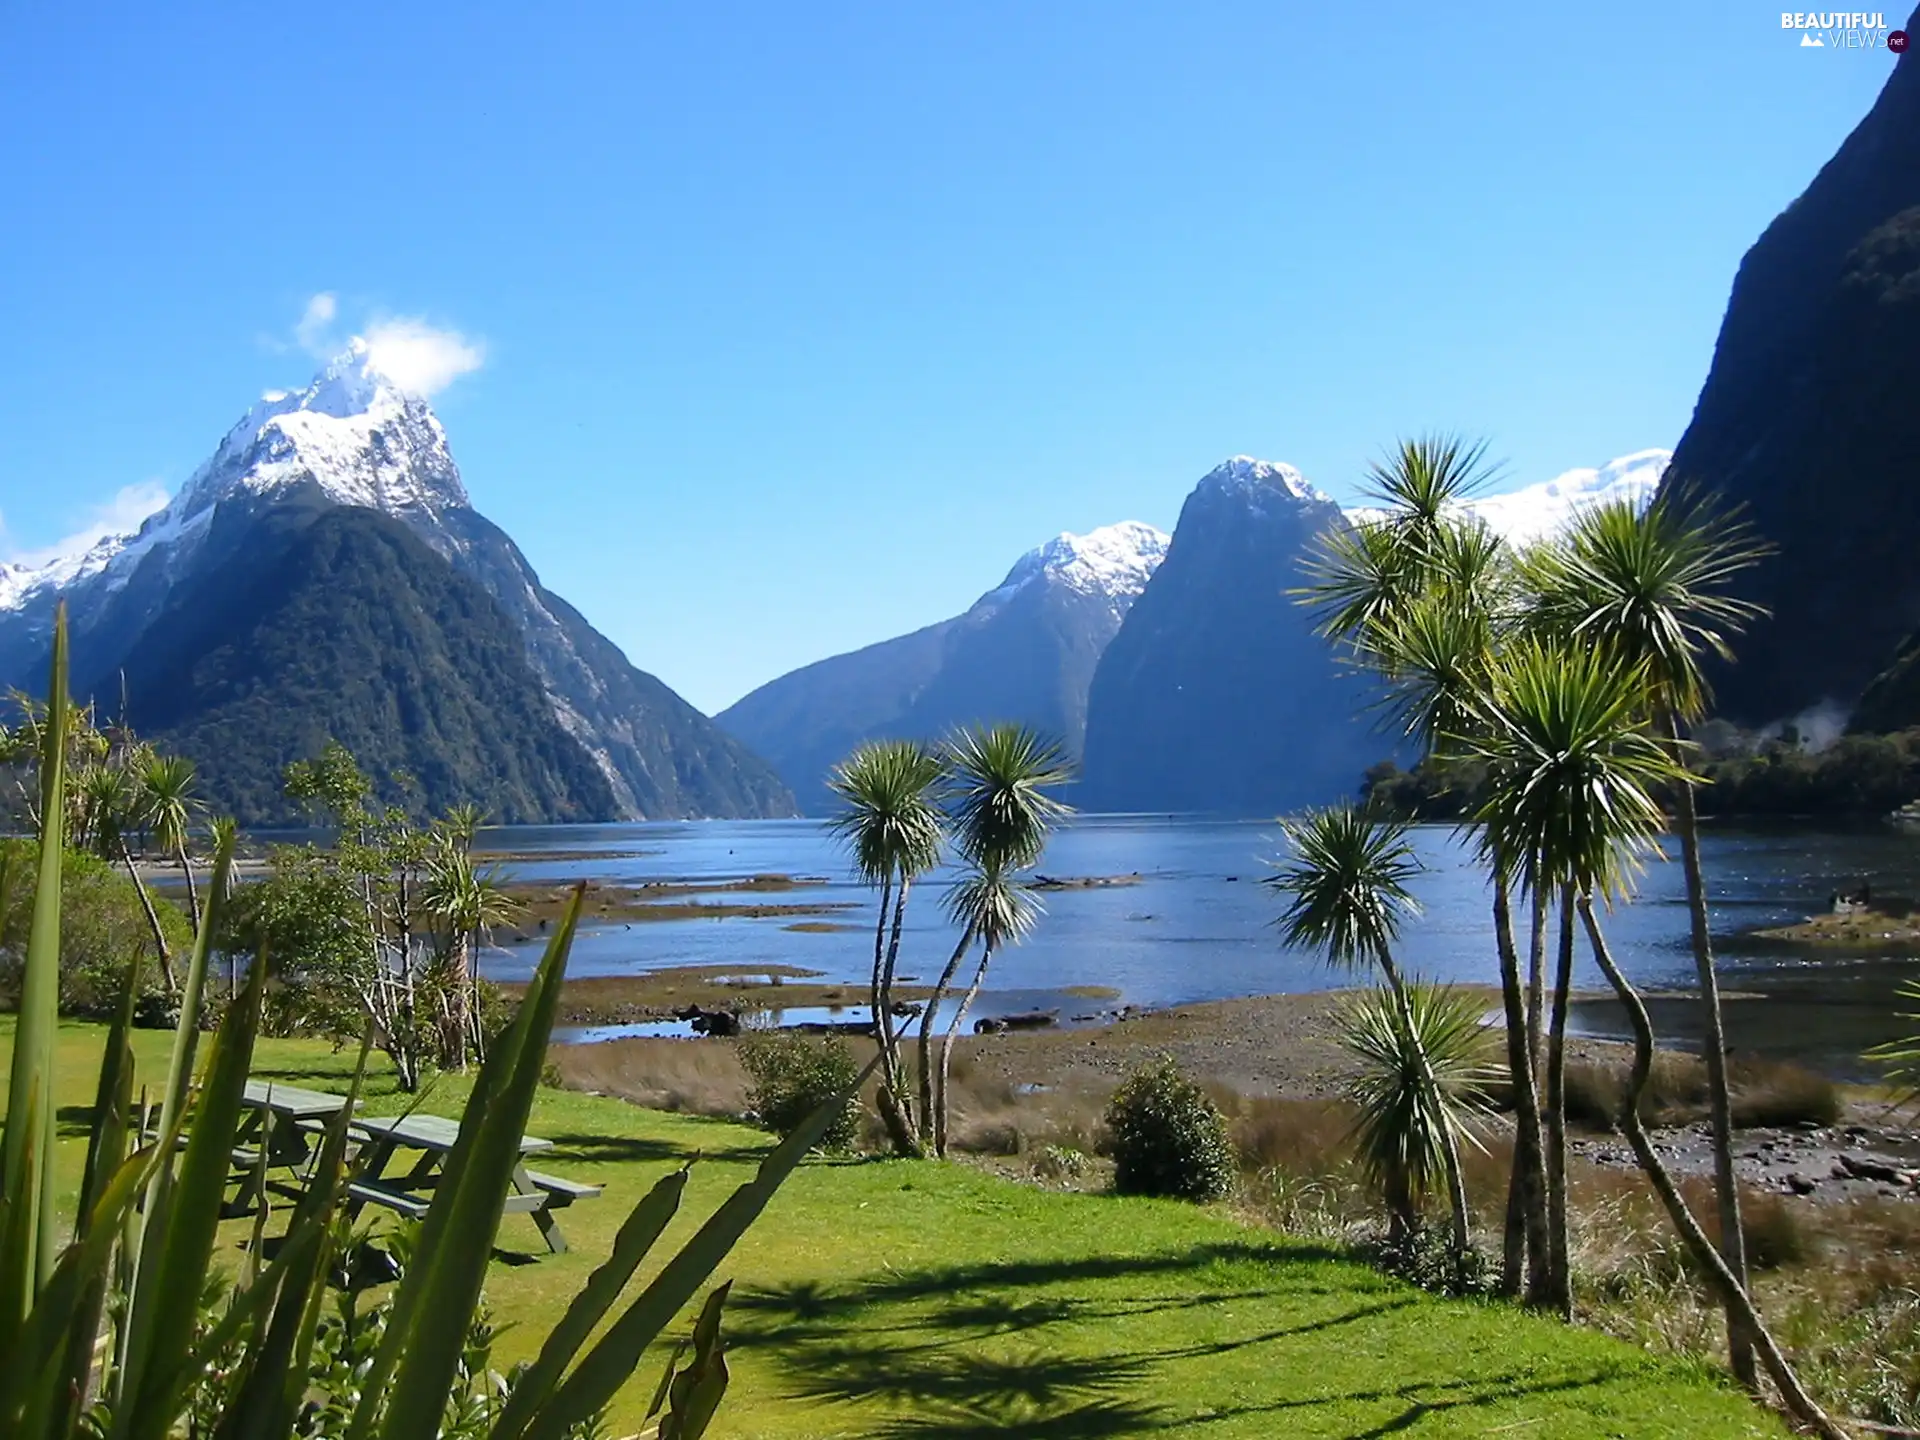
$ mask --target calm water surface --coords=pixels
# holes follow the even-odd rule
[[[1030,941],[997,957],[979,1014],[1059,1007],[1065,1017],[1124,1004],[1159,1006],[1263,993],[1312,991],[1350,982],[1315,958],[1283,947],[1273,926],[1279,898],[1262,883],[1282,848],[1276,824],[1092,815],[1076,818],[1056,835],[1040,869],[1052,877],[1140,875],[1138,885],[1046,893],[1046,914]],[[1870,959],[1808,959],[1745,937],[1755,927],[1792,922],[1825,909],[1831,893],[1867,878],[1881,894],[1920,895],[1920,838],[1888,830],[1711,830],[1702,840],[1724,990],[1742,997],[1728,1007],[1734,1047],[1798,1056],[1847,1074],[1867,1073],[1857,1057],[1863,1047],[1903,1032],[1897,984],[1920,973],[1920,957],[1897,947]],[[858,982],[870,964],[873,895],[853,880],[843,852],[816,820],[516,828],[491,832],[484,843],[517,853],[568,852],[510,867],[517,880],[721,880],[770,873],[821,878],[828,884],[766,899],[852,903],[841,932],[792,931],[793,918],[701,920],[609,926],[582,933],[571,967],[574,974],[622,974],[688,964],[721,964],[747,972],[774,962],[807,967],[832,979]],[[1414,833],[1425,871],[1414,889],[1424,909],[1407,928],[1400,954],[1406,967],[1437,980],[1496,983],[1485,877],[1450,828],[1426,826]],[[1606,923],[1623,968],[1648,991],[1692,991],[1682,876],[1676,863],[1650,865],[1632,902],[1617,908]],[[901,964],[907,978],[931,980],[956,937],[941,913],[952,872],[942,870],[915,888]],[[1652,1002],[1662,1035],[1685,1040],[1693,1006],[1677,996]],[[497,979],[525,975],[538,956],[533,946],[493,951],[485,966]],[[1592,1034],[1618,1033],[1612,1007],[1596,1002],[1579,1006],[1578,1023]],[[1577,984],[1605,989],[1581,944]],[[1062,993],[1076,987],[1106,987],[1116,998],[1096,1002]]]

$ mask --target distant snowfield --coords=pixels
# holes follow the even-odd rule
[[[1673,455],[1665,449],[1646,449],[1615,459],[1600,467],[1572,469],[1550,480],[1504,493],[1480,496],[1467,502],[1465,508],[1485,520],[1494,531],[1515,546],[1530,544],[1557,532],[1582,509],[1624,498],[1640,505],[1650,501]],[[1348,508],[1345,512],[1355,523],[1380,517],[1381,511],[1365,506]]]

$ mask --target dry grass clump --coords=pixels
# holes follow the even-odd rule
[[[1831,1125],[1839,1121],[1844,1104],[1839,1088],[1828,1078],[1791,1063],[1745,1056],[1730,1058],[1728,1075],[1733,1121],[1736,1128]],[[1670,1126],[1707,1119],[1709,1104],[1704,1063],[1697,1056],[1658,1052],[1639,1106],[1640,1117],[1649,1125]],[[1566,1112],[1571,1123],[1595,1130],[1612,1130],[1618,1115],[1628,1077],[1627,1064],[1570,1061],[1566,1068]]]
[[[1827,1077],[1790,1063],[1737,1056],[1730,1059],[1728,1075],[1734,1125],[1741,1129],[1809,1124],[1823,1126],[1838,1124],[1845,1106],[1839,1087]]]
[[[747,1111],[750,1081],[733,1045],[724,1041],[638,1038],[587,1045],[553,1047],[550,1061],[567,1087],[616,1096],[647,1108],[700,1115],[738,1117]]]

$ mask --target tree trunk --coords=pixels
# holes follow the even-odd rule
[[[920,1137],[923,1148],[935,1145],[935,1085],[932,1049],[932,1032],[938,1008],[947,995],[958,967],[975,938],[973,927],[965,929],[926,1002],[920,1020],[917,1049],[921,1130]]]
[[[470,935],[463,931],[453,935],[448,957],[445,1021],[443,1029],[443,1065],[465,1071],[467,1067],[467,1037],[469,1009],[469,990],[471,982]]]
[[[185,878],[189,900],[191,921],[197,936],[201,923],[202,914],[194,872],[184,839],[177,853],[178,862]]]
[[[1452,1246],[1456,1258],[1465,1256],[1470,1246],[1470,1224],[1463,1172],[1460,1164],[1457,1139],[1451,1126],[1443,1124],[1442,1131],[1444,1165],[1450,1200]],[[1383,953],[1377,958],[1393,994],[1410,1042],[1414,1046],[1420,1067],[1422,1083],[1437,1097],[1438,1085],[1414,1024],[1411,1007],[1404,981],[1391,957]]]
[[[910,1132],[913,1128],[912,1101],[902,1067],[892,1011],[894,979],[904,924],[904,914],[910,886],[909,878],[903,874],[896,889],[889,939],[879,986],[879,1005],[874,1013],[875,1035],[883,1054],[883,1073],[895,1096]]]
[[[1638,1114],[1638,1102],[1650,1076],[1654,1052],[1654,1037],[1648,1014],[1638,994],[1615,964],[1593,909],[1591,897],[1582,896],[1578,907],[1595,958],[1625,1009],[1634,1034],[1635,1052],[1632,1070],[1619,1121],[1636,1156],[1696,1264],[1705,1272],[1731,1313],[1736,1313],[1745,1332],[1750,1335],[1792,1418],[1827,1440],[1849,1440],[1845,1433],[1806,1392],[1758,1314],[1745,1287],[1738,1282],[1685,1203],[1647,1135]]]
[[[1514,1093],[1515,1129],[1512,1171],[1503,1252],[1502,1293],[1521,1295],[1523,1283],[1528,1303],[1541,1303],[1545,1290],[1547,1247],[1538,1096],[1528,1036],[1517,950],[1513,939],[1509,890],[1504,879],[1496,878],[1494,904],[1495,931],[1501,970],[1508,1061]]]
[[[1574,952],[1575,909],[1572,887],[1564,887],[1561,899],[1562,907],[1559,946],[1547,1040],[1546,1095],[1546,1155],[1548,1249],[1548,1283],[1546,1303],[1569,1322],[1573,1314],[1572,1286],[1570,1266],[1565,1098],[1565,1044]]]
[[[897,1078],[889,1069],[890,1054],[886,1041],[887,992],[889,987],[887,939],[890,915],[900,913],[893,905],[893,878],[890,873],[883,881],[876,925],[870,995],[871,1012],[874,1016],[876,1042],[881,1068],[876,1097],[876,1107],[893,1150],[898,1155],[912,1157],[921,1153],[911,1118],[900,1106]]]
[[[892,895],[892,877],[890,872],[882,882],[874,942],[873,960],[870,981],[870,1008],[875,1017],[880,1013],[885,950],[885,939]],[[885,1053],[883,1048],[880,1053],[883,1069],[885,1061]]]
[[[1702,1012],[1702,1046],[1709,1091],[1717,1205],[1720,1225],[1720,1252],[1733,1279],[1744,1288],[1749,1281],[1737,1179],[1734,1168],[1732,1125],[1723,1018],[1711,945],[1710,924],[1699,852],[1698,819],[1693,786],[1682,782],[1677,788],[1677,815],[1686,884],[1692,946]],[[1752,1341],[1732,1306],[1727,1311],[1730,1369],[1749,1390],[1758,1383]],[[1678,719],[1670,710],[1665,717],[1666,740],[1677,764],[1682,758]]]
[[[1544,1070],[1544,1029],[1546,1018],[1546,975],[1547,931],[1551,905],[1551,890],[1537,885],[1531,897],[1531,922],[1526,1022],[1529,1053],[1537,1089]]]
[[[167,994],[172,996],[178,993],[178,986],[169,950],[157,912],[150,895],[141,878],[130,851],[123,840],[119,847],[123,865],[136,890],[155,943],[162,978]]]
[[[983,946],[981,958],[972,981],[942,1039],[935,1099],[934,1151],[941,1159],[946,1157],[949,1114],[948,1082],[952,1050],[957,1036],[982,986],[993,952],[993,947],[990,941]]]

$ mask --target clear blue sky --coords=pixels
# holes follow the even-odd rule
[[[0,554],[23,555],[80,529],[130,487],[178,486],[258,393],[312,373],[294,330],[314,294],[337,295],[333,334],[409,317],[464,335],[485,360],[435,397],[477,505],[516,536],[546,578],[646,667],[710,710],[792,666],[956,613],[1045,536],[1132,517],[1170,528],[1194,479],[1235,451],[1290,461],[1343,499],[1383,443],[1429,426],[1489,435],[1516,484],[1677,439],[1692,409],[1739,256],[1864,114],[1892,66],[1890,54],[1802,49],[1765,5],[1000,4],[465,4],[8,6],[0,18]]]

